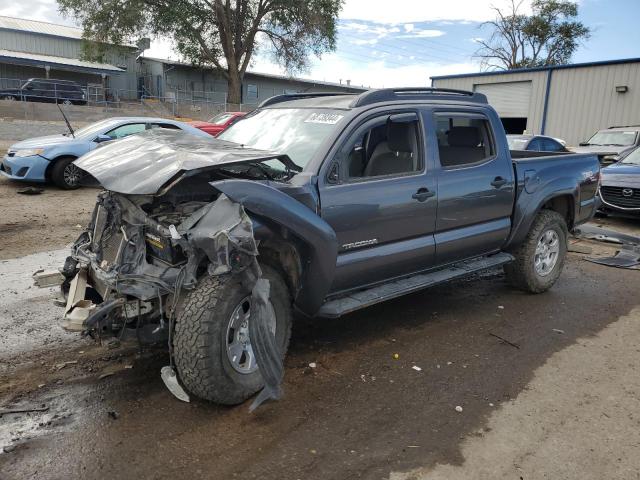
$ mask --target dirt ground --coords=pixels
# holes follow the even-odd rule
[[[0,260],[19,257],[30,253],[47,251],[68,244],[76,239],[81,229],[87,225],[94,206],[97,189],[87,188],[69,191],[62,190],[50,185],[27,184],[10,181],[0,176],[0,204],[3,212],[0,218]],[[39,195],[23,195],[16,192],[30,185],[43,188],[44,192]]]
[[[135,344],[103,345],[63,332],[58,324],[61,310],[51,305],[55,290],[35,290],[25,287],[32,268],[54,266],[66,252],[61,250],[0,262],[0,282],[6,302],[0,309],[0,324],[5,342],[0,344],[0,409],[23,407],[48,409],[40,412],[2,415],[0,424],[0,479],[128,478],[393,479],[437,479],[638,478],[640,467],[638,425],[640,348],[639,271],[612,268],[585,262],[583,254],[571,253],[563,274],[553,290],[541,295],[529,295],[509,289],[499,271],[422,292],[352,314],[340,320],[321,320],[296,323],[286,364],[284,398],[248,414],[248,403],[231,409],[201,402],[181,403],[166,390],[160,378],[160,368],[169,362],[162,348],[139,352]],[[606,224],[637,235],[640,231],[638,221],[607,218]],[[615,252],[615,247],[583,240],[579,244],[597,256]],[[61,244],[49,240],[49,250]]]

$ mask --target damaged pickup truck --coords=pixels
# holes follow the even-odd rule
[[[568,231],[593,217],[600,168],[595,154],[541,155],[534,152],[510,152],[500,119],[481,93],[423,88],[372,90],[359,95],[331,94],[298,94],[273,97],[216,139],[195,138],[175,131],[153,130],[98,149],[75,163],[102,186],[90,224],[75,243],[63,269],[67,296],[66,327],[99,336],[133,336],[144,342],[168,341],[174,380],[193,396],[225,404],[241,403],[265,385],[271,389],[267,396],[277,397],[294,315],[335,318],[373,304],[501,265],[511,285],[536,294],[549,289],[559,277],[565,258]]]

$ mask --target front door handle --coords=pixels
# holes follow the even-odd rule
[[[430,191],[427,188],[423,187],[419,189],[418,190],[418,191],[412,195],[412,198],[422,202],[426,200],[431,197],[435,196],[435,193]]]
[[[507,183],[507,180],[500,176],[497,176],[491,183],[492,186],[496,188],[500,188]]]

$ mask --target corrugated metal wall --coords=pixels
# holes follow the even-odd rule
[[[640,125],[640,63],[624,64],[570,69],[554,70],[552,79],[546,130],[548,134],[556,134],[567,141],[571,146],[586,140],[597,130],[615,125]],[[615,86],[627,85],[628,89],[627,93],[616,93]]]
[[[614,125],[640,125],[640,62],[558,69],[553,70],[549,98],[545,134],[564,139],[571,146],[588,139],[595,131]],[[473,76],[454,78],[434,79],[434,87],[474,90],[475,85],[532,80],[532,91],[527,129],[531,133],[541,133],[543,111],[548,71],[533,71],[520,73]],[[625,85],[629,88],[627,93],[616,93],[615,87]]]
[[[536,72],[504,74],[487,75],[445,79],[434,79],[433,86],[443,88],[450,88],[466,90],[475,90],[475,85],[489,84],[493,84],[505,82],[516,82],[531,81],[531,98],[527,126],[527,131],[531,133],[540,133],[542,123],[542,119],[547,72]]]

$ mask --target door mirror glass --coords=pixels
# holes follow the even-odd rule
[[[109,135],[103,134],[99,134],[94,140],[95,143],[100,143],[107,142],[113,140]]]

